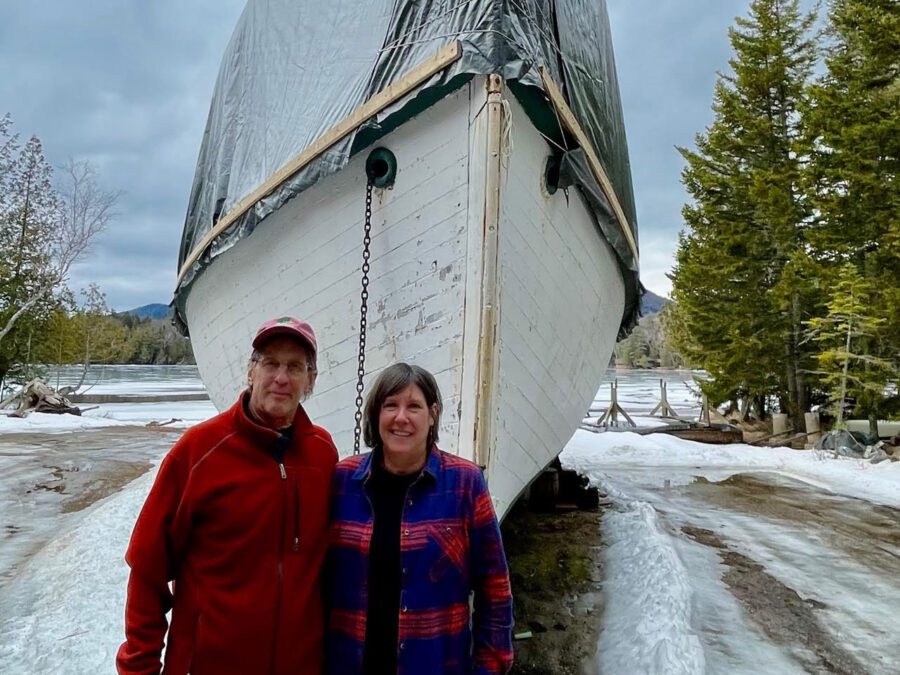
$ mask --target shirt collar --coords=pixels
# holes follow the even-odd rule
[[[421,473],[429,477],[433,482],[437,482],[442,466],[442,462],[441,453],[436,444],[433,444]],[[380,455],[380,449],[375,449],[366,455],[352,475],[353,479],[359,481],[366,481],[370,478],[373,467],[373,462],[377,460]]]

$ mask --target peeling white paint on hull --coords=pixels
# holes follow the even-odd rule
[[[366,364],[366,386],[382,368],[400,359],[420,365],[435,373],[444,397],[440,447],[487,465],[488,482],[498,511],[502,516],[525,486],[560,452],[590,405],[611,353],[624,307],[624,287],[614,255],[577,192],[549,194],[540,186],[550,149],[512,97],[487,105],[486,78],[477,78],[379,141],[398,157],[398,174],[394,188],[374,191]],[[185,312],[200,373],[217,407],[228,407],[245,385],[249,340],[257,326],[272,315],[294,314],[312,323],[319,339],[319,377],[315,394],[306,404],[314,420],[331,431],[342,456],[352,453],[360,303],[360,282],[365,194],[364,150],[341,171],[306,190],[260,224],[255,233],[213,260],[190,288]],[[497,289],[485,295],[493,277]]]

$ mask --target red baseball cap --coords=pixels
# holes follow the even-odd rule
[[[313,329],[309,324],[291,316],[283,316],[266,321],[260,326],[252,342],[252,347],[257,350],[267,339],[280,335],[293,336],[302,339],[312,350],[314,359],[317,352],[317,343]]]

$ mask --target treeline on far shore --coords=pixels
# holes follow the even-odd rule
[[[179,334],[168,318],[158,319],[142,318],[129,314],[95,311],[82,308],[72,311],[60,307],[31,331],[20,335],[19,356],[4,375],[8,385],[14,382],[23,383],[33,377],[43,375],[47,365],[63,365],[101,363],[106,364],[151,364],[170,365],[195,363],[189,339]]]
[[[672,344],[667,331],[667,320],[670,309],[668,303],[660,312],[647,314],[641,318],[628,337],[617,343],[614,353],[614,362],[617,366],[640,369],[655,368],[667,368],[674,369],[691,367]]]

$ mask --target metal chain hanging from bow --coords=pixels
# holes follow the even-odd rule
[[[368,277],[370,267],[369,262],[370,255],[372,196],[373,184],[371,179],[367,180],[365,211],[365,224],[364,228],[360,318],[358,364],[358,373],[354,437],[354,454],[360,454],[360,440],[362,421],[362,409],[363,399],[362,394],[364,387],[363,379],[365,372],[365,354],[367,319],[367,307],[369,278]]]

